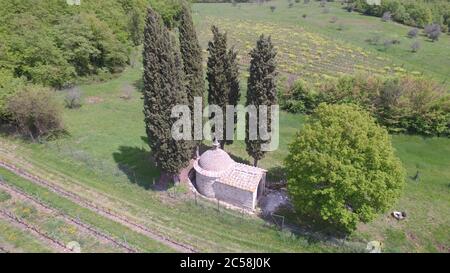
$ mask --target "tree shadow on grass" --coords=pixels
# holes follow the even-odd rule
[[[133,83],[133,85],[136,89],[138,92],[143,93],[144,87],[144,82],[142,77],[141,77]]]
[[[325,222],[318,217],[314,217],[309,215],[300,215],[294,212],[291,207],[285,205],[278,208],[275,214],[261,215],[261,218],[267,223],[275,226],[279,231],[287,231],[296,236],[304,237],[308,243],[312,244],[319,243],[331,243],[337,245],[341,245],[347,238],[350,234],[337,227]]]
[[[157,181],[159,180],[160,172],[157,167],[156,167],[150,152],[141,147],[142,148],[137,147],[121,146],[118,151],[113,153],[113,157],[119,169],[128,177],[129,181],[142,187],[147,190],[165,190],[157,185]]]

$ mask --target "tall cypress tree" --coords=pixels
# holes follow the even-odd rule
[[[205,88],[205,84],[203,72],[202,51],[197,36],[191,14],[190,8],[186,2],[184,2],[182,8],[180,19],[179,33],[180,45],[180,49],[184,66],[184,71],[186,78],[186,88],[187,96],[192,115],[194,112],[193,106],[195,97],[201,97],[203,99]],[[195,121],[192,116],[192,121]]]
[[[227,50],[227,38],[226,33],[221,33],[216,26],[212,26],[213,40],[209,42],[208,48],[209,56],[207,66],[208,92],[208,103],[217,105],[222,108],[223,114],[223,135],[225,140],[226,134],[226,105],[237,105],[240,97],[239,76],[239,71],[237,63],[237,52],[233,49]],[[233,142],[222,140],[220,142],[223,149],[225,144],[229,144]]]
[[[248,81],[247,100],[246,105],[253,105],[258,109],[258,113],[261,105],[267,105],[269,111],[268,116],[269,120],[267,125],[269,132],[271,128],[270,123],[270,106],[271,106],[277,103],[276,82],[276,50],[275,50],[270,37],[265,38],[262,34],[257,42],[256,47],[251,52],[251,61],[249,70],[250,76]],[[266,142],[258,136],[258,140],[249,140],[249,119],[247,115],[246,124],[247,133],[246,144],[246,149],[248,153],[254,160],[254,165],[257,166],[258,161],[264,157],[265,153],[260,146]],[[260,124],[258,118],[258,129]]]
[[[144,110],[146,129],[149,145],[151,148],[153,156],[159,168],[167,174],[173,175],[177,175],[182,168],[187,166],[192,153],[190,145],[183,141],[177,141],[172,138],[171,131],[172,126],[176,120],[171,118],[171,110],[175,105],[182,104],[187,105],[187,98],[183,81],[183,74],[181,62],[176,48],[170,36],[168,29],[164,26],[160,17],[156,12],[149,8],[144,33],[144,51],[143,55],[144,71]]]
[[[226,71],[227,75],[227,80],[229,84],[228,105],[236,106],[239,101],[241,96],[240,92],[239,71],[237,60],[237,52],[233,48],[228,51],[227,67]],[[225,143],[229,145],[234,142],[231,140],[227,140]],[[237,115],[235,114],[234,121],[235,125],[237,121]],[[225,132],[226,134],[226,129]]]
[[[227,66],[228,58],[226,33],[221,33],[216,26],[212,26],[213,39],[209,42],[208,47],[209,57],[207,63],[208,96],[208,101],[209,105],[216,105],[222,108],[223,113],[226,114],[226,106],[228,103],[228,97],[230,86],[227,75]],[[222,139],[220,142],[222,147],[225,143]],[[225,115],[223,121],[225,126]],[[225,137],[225,129],[223,132]],[[212,119],[215,116],[211,116]]]

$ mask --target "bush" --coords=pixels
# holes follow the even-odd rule
[[[55,93],[47,88],[36,86],[28,86],[11,96],[7,103],[7,109],[11,116],[11,119],[21,133],[25,136],[29,137],[33,140],[37,140],[43,137],[62,130],[61,111],[59,104],[54,99]]]
[[[72,87],[66,91],[65,102],[67,108],[72,109],[78,108],[82,106],[82,95],[81,90],[77,87]]]
[[[381,17],[383,21],[391,20],[391,19],[404,24],[417,27],[423,27],[433,21],[433,18],[446,18],[445,16],[450,9],[448,2],[442,1],[415,1],[393,0],[385,0],[381,1],[381,5],[369,5],[366,0],[351,0],[348,4],[348,11],[355,10],[364,14],[374,16]],[[441,23],[443,25],[448,25],[448,20],[443,19]]]
[[[392,20],[392,16],[391,12],[387,11],[383,13],[382,17],[382,21],[387,22]]]
[[[7,109],[7,103],[8,99],[25,86],[25,81],[20,78],[15,78],[10,71],[4,70],[0,70],[0,121],[8,121],[9,115]]]
[[[424,31],[428,38],[432,40],[433,42],[438,40],[441,34],[441,29],[440,25],[436,24],[430,24],[432,25],[427,25],[424,30]]]
[[[407,35],[409,36],[407,37],[413,38],[417,37],[419,30],[418,28],[414,28],[410,30]]]
[[[290,92],[284,95],[281,101],[283,109],[297,113],[311,113],[321,103],[336,104],[349,103],[358,104],[370,112],[380,123],[388,128],[393,133],[405,132],[431,136],[450,136],[450,109],[449,104],[450,96],[442,86],[424,78],[407,76],[386,78],[380,77],[372,77],[364,75],[346,76],[336,79],[324,81],[321,85],[313,87],[303,82],[295,84]]]
[[[341,231],[348,232],[354,231],[359,222],[367,223],[374,219],[378,214],[386,212],[400,195],[404,184],[405,172],[400,161],[396,156],[387,131],[376,124],[375,120],[368,113],[353,105],[331,105],[321,104],[289,147],[289,154],[285,162],[288,181],[288,191],[297,213],[324,221]]]
[[[288,98],[282,103],[283,109],[293,113],[311,113],[311,111],[317,107],[319,99],[318,99],[317,95],[312,89],[306,82],[299,80],[301,81],[296,81],[292,89],[290,94],[288,94]],[[284,99],[282,96],[282,100]]]
[[[415,41],[411,46],[411,51],[415,53],[416,51],[417,53],[420,48],[420,43],[419,41]]]

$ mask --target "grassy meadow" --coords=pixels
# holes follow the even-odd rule
[[[427,76],[448,84],[450,80],[450,55],[446,54],[450,45],[450,35],[443,34],[438,42],[431,42],[425,36],[420,35],[415,39],[408,38],[407,34],[411,27],[392,22],[382,22],[380,18],[361,15],[355,12],[351,13],[347,12],[339,2],[327,3],[326,8],[320,7],[320,2],[312,1],[308,4],[296,3],[290,9],[287,0],[277,0],[262,5],[254,4],[239,4],[235,6],[228,3],[220,4],[197,4],[193,6],[194,17],[199,27],[199,34],[202,45],[206,48],[208,40],[211,36],[210,25],[215,24],[220,28],[228,33],[230,44],[234,45],[239,52],[241,64],[246,65],[249,60],[248,53],[253,46],[260,34],[271,35],[274,43],[278,47],[279,59],[279,70],[288,74],[297,75],[315,82],[327,77],[335,77],[344,73],[365,73],[386,75],[408,73]],[[400,44],[390,46],[386,49],[383,45],[384,40],[398,39]],[[411,53],[411,45],[415,40],[419,41],[421,48],[417,53]],[[378,45],[371,45],[366,40],[378,37],[379,41]],[[277,6],[274,12],[270,11],[270,6]]]
[[[450,252],[450,140],[446,138],[429,138],[407,135],[392,135],[392,142],[408,173],[407,182],[403,195],[393,209],[408,212],[407,220],[396,222],[387,212],[372,223],[360,226],[347,240],[358,243],[357,247],[336,245],[326,240],[312,240],[309,236],[282,231],[267,225],[264,220],[221,208],[218,213],[215,204],[201,202],[196,204],[183,185],[166,191],[158,191],[151,188],[159,176],[159,171],[152,163],[146,137],[143,119],[141,95],[137,87],[142,74],[141,67],[128,69],[116,78],[106,82],[81,85],[84,104],[79,110],[64,109],[63,119],[68,135],[38,144],[3,136],[0,140],[0,158],[14,160],[23,168],[56,182],[68,189],[76,189],[92,200],[106,200],[103,205],[132,217],[149,227],[174,240],[192,245],[200,251],[209,252],[319,252],[363,251],[367,241],[378,240],[384,244],[383,252]],[[209,26],[214,23],[229,33],[229,41],[238,49],[243,68],[248,64],[247,54],[260,32],[271,35],[280,52],[279,59],[281,72],[316,81],[326,77],[334,77],[344,73],[420,73],[444,82],[450,74],[450,55],[441,54],[450,47],[450,36],[443,35],[439,42],[432,43],[419,36],[423,47],[416,55],[408,51],[411,40],[405,36],[409,28],[393,23],[383,23],[379,19],[346,12],[339,4],[328,3],[329,12],[324,14],[318,3],[296,5],[289,9],[287,1],[275,1],[277,8],[272,14],[268,5],[242,4],[234,7],[230,4],[194,4],[193,10],[201,41],[204,49],[210,36]],[[170,250],[164,246],[105,219],[98,220],[95,215],[62,198],[28,182],[2,169],[0,173],[8,182],[26,191],[43,197],[48,203],[70,215],[78,215],[85,221],[118,236],[122,233],[127,233],[127,242],[149,252]],[[282,112],[280,118],[280,147],[260,162],[261,166],[268,169],[271,176],[276,177],[288,152],[288,145],[308,117]],[[399,39],[401,43],[384,51],[375,46],[368,45],[364,40],[378,33],[386,37]],[[6,235],[20,232],[0,222],[0,228],[9,230],[0,236],[0,241],[16,244],[25,250],[40,251],[44,248],[32,239],[26,247]],[[249,161],[244,142],[238,141],[224,148],[240,161]],[[120,97],[129,86],[136,87],[129,100]],[[242,89],[245,94],[246,73],[243,69]],[[420,175],[418,181],[411,180],[418,170]],[[334,24],[329,22],[333,15],[339,18]],[[60,91],[59,98],[63,102],[64,94]],[[336,30],[340,23],[343,30]]]

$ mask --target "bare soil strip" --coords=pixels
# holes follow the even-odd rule
[[[45,233],[41,231],[37,228],[27,223],[12,213],[5,210],[0,210],[0,217],[17,227],[27,231],[51,247],[59,252],[67,253],[71,253],[72,251],[71,249],[67,248],[65,244],[49,236]]]
[[[10,194],[22,200],[25,200],[31,203],[35,206],[44,211],[62,218],[67,222],[77,226],[77,228],[91,235],[96,238],[100,241],[110,243],[130,253],[135,253],[139,251],[129,245],[114,238],[98,230],[90,225],[83,222],[77,219],[73,218],[62,212],[58,210],[47,205],[36,198],[0,180],[0,188],[6,191]]]
[[[68,191],[48,181],[42,179],[19,168],[3,161],[0,161],[0,166],[33,183],[43,187],[63,197],[68,199],[77,204],[109,219],[123,225],[152,239],[168,246],[177,251],[187,253],[192,253],[197,252],[194,248],[188,245],[179,243],[159,234],[140,224],[132,221],[129,219],[110,210],[83,198],[76,194]]]
[[[0,246],[0,253],[9,253],[11,252],[7,250],[7,249],[2,246]]]

